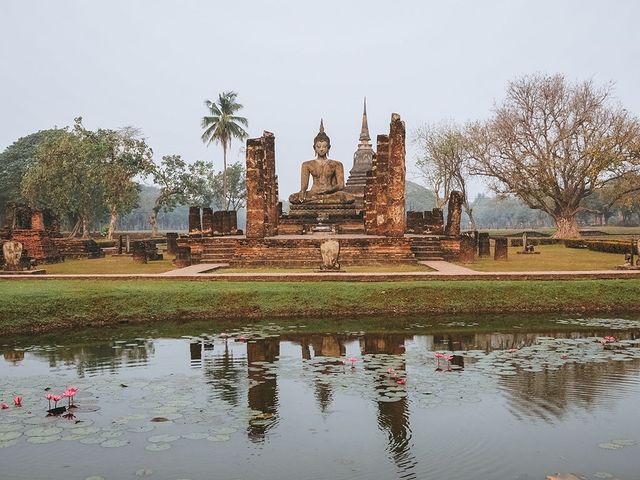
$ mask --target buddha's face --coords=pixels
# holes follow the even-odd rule
[[[329,145],[327,141],[319,141],[315,143],[314,148],[315,151],[318,156],[323,157],[327,155],[329,151]]]

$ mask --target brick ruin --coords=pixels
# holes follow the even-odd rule
[[[19,241],[23,246],[23,251],[25,256],[38,263],[55,263],[60,262],[67,258],[99,258],[105,255],[95,241],[88,239],[66,238],[61,235],[59,219],[50,211],[34,209],[22,204],[10,203],[6,207],[4,222],[0,232],[0,253],[2,244],[7,240]]]
[[[6,209],[4,223],[0,233],[0,243],[9,240],[20,242],[23,247],[23,255],[40,263],[53,263],[62,261],[63,257],[54,240],[61,237],[57,218],[49,212],[30,208],[24,205],[10,203]]]
[[[190,247],[191,262],[224,263],[240,266],[319,266],[321,262],[320,245],[329,237],[340,242],[340,263],[345,266],[354,265],[412,263],[420,260],[457,258],[460,253],[459,221],[449,226],[450,235],[446,237],[442,210],[438,209],[428,212],[405,212],[406,150],[406,132],[404,123],[398,114],[392,114],[389,133],[376,137],[376,152],[371,148],[365,110],[359,145],[345,190],[357,198],[355,203],[323,202],[312,201],[292,206],[288,214],[282,214],[282,205],[278,200],[278,179],[275,166],[275,136],[266,130],[261,137],[247,140],[246,153],[247,210],[245,235],[223,228],[219,231],[219,222],[209,209],[191,209],[189,216],[189,236],[178,238],[178,248]]]

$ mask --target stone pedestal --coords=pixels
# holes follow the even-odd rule
[[[146,264],[148,259],[147,256],[147,248],[144,241],[133,241],[132,244],[132,253],[133,263],[140,264]]]
[[[177,247],[175,254],[175,258],[172,263],[175,267],[182,268],[187,267],[191,265],[191,248],[187,246],[188,247]]]
[[[123,252],[124,245],[123,240],[123,235],[119,235],[118,240],[118,245],[117,254],[122,256]]]
[[[460,238],[460,246],[459,263],[473,263],[475,259],[476,244],[475,237],[470,235],[462,235]]]
[[[505,237],[496,237],[495,239],[494,256],[494,260],[499,261],[506,261],[508,258],[508,239]]]
[[[481,257],[486,257],[490,256],[490,242],[489,233],[483,232],[478,234],[478,255]]]
[[[178,234],[174,232],[170,232],[166,234],[167,246],[167,250],[166,250],[168,254],[175,255],[178,246],[177,244]]]

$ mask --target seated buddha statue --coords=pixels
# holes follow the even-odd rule
[[[351,194],[343,191],[345,185],[343,163],[327,158],[330,148],[330,139],[324,131],[322,119],[319,132],[314,139],[313,147],[316,154],[316,158],[302,163],[301,172],[301,186],[300,191],[289,196],[289,202],[294,203],[319,203],[323,204],[354,203],[355,197]],[[311,188],[307,191],[310,176],[314,179]]]

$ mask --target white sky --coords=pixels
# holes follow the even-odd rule
[[[405,119],[409,135],[421,123],[452,119],[462,122],[488,116],[494,101],[501,99],[507,82],[524,73],[563,73],[571,80],[593,79],[598,83],[615,82],[615,93],[621,103],[635,114],[640,113],[640,3],[635,0],[556,0],[324,1],[283,0],[263,1],[67,0],[0,0],[0,151],[29,132],[72,124],[74,116],[82,116],[87,128],[116,128],[130,124],[142,130],[158,161],[165,154],[180,154],[187,160],[212,160],[221,168],[222,148],[202,145],[200,119],[206,112],[203,102],[227,90],[237,90],[252,138],[269,129],[276,135],[276,166],[282,199],[299,189],[299,164],[313,156],[312,143],[322,116],[332,143],[331,158],[343,161],[348,172],[358,140],[363,96],[367,96],[370,134],[387,133],[391,112],[398,112]],[[229,161],[245,160],[236,141]],[[411,145],[408,152],[410,173],[415,153]]]

